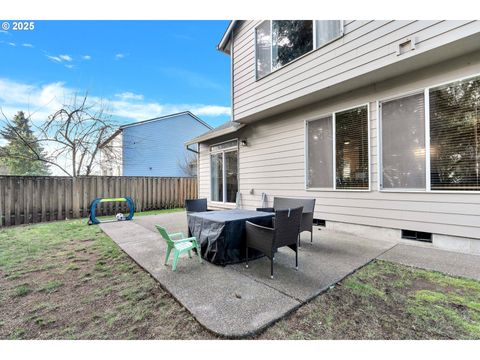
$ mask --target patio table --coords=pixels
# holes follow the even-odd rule
[[[245,260],[245,222],[249,221],[256,224],[264,226],[271,226],[274,214],[270,213],[248,210],[232,209],[234,210],[213,211],[193,213],[188,213],[187,216],[189,232],[191,236],[195,236],[200,245],[202,257],[213,264],[224,265],[241,262]],[[253,249],[249,251],[249,259],[260,258],[263,254]]]

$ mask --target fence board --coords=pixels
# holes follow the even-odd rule
[[[133,198],[137,211],[141,211],[177,207],[183,207],[185,198],[197,198],[197,178],[145,177],[106,177],[98,176],[69,178],[69,177],[0,176],[0,227],[7,226],[67,219],[84,217],[88,217],[88,207],[92,200],[98,197],[120,197],[129,196]],[[126,213],[128,209],[125,203],[105,203],[98,206],[97,215],[112,215],[118,212]]]

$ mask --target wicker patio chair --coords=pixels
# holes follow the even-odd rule
[[[273,280],[273,264],[275,254],[280,247],[289,246],[295,253],[295,267],[298,271],[298,250],[300,225],[302,217],[302,207],[291,209],[281,210],[275,211],[275,219],[273,228],[257,225],[248,221],[246,223],[246,266],[248,269],[248,249],[251,248],[262,252],[271,260],[271,277]]]
[[[206,197],[201,199],[186,199],[185,202],[185,207],[187,212],[204,212],[208,211],[207,206],[207,201]]]
[[[303,207],[302,219],[300,227],[300,233],[304,231],[309,231],[311,234],[311,242],[313,242],[313,220],[315,203],[315,199],[286,198],[280,197],[274,197],[273,208],[257,208],[256,211],[273,212],[279,210],[301,206]],[[300,240],[299,242],[299,248],[300,246]]]

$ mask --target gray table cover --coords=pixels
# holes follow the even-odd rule
[[[273,214],[269,213],[247,210],[233,209],[235,210],[212,211],[187,214],[189,231],[191,236],[195,236],[201,247],[202,257],[213,264],[224,265],[241,262],[245,260],[245,222],[249,221],[256,224],[264,226],[271,226]],[[260,258],[263,254],[250,248],[249,253],[249,259]]]

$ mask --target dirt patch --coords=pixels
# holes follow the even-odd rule
[[[103,234],[94,232],[93,238],[66,238],[62,246],[43,252],[41,257],[33,257],[17,264],[6,263],[0,271],[0,286],[3,295],[0,301],[0,339],[129,339],[212,338],[210,334],[193,319],[189,313],[159,286],[157,282],[141,269]]]

